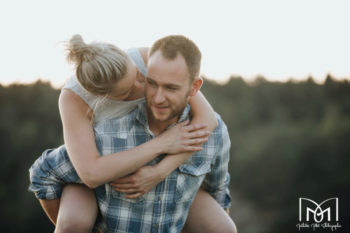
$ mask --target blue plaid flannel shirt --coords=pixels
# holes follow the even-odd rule
[[[126,199],[122,193],[117,192],[108,184],[100,186],[95,190],[103,221],[109,232],[120,233],[179,233],[183,227],[187,217],[190,206],[198,190],[201,186],[212,195],[223,208],[229,208],[230,204],[230,196],[228,187],[230,179],[228,171],[228,166],[230,146],[230,140],[226,126],[218,114],[216,114],[219,124],[217,128],[213,131],[207,142],[203,146],[203,150],[194,154],[187,161],[174,171],[164,180],[148,193],[136,199]],[[153,133],[148,129],[146,103],[141,103],[134,111],[123,117],[102,121],[95,125],[95,129],[96,141],[101,154],[104,155],[127,150],[150,140],[154,137]],[[183,121],[189,118],[189,106],[187,106],[178,121]],[[159,156],[147,165],[153,165],[159,162],[163,156]]]

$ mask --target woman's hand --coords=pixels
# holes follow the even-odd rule
[[[155,187],[162,179],[160,174],[159,176],[157,169],[152,166],[145,166],[140,168],[136,172],[131,175],[118,179],[115,181],[110,183],[113,188],[118,192],[125,193],[125,197],[131,199],[137,198],[145,194]]]
[[[183,122],[176,125],[162,133],[159,137],[161,141],[160,146],[163,146],[164,153],[171,154],[177,154],[185,152],[194,152],[202,150],[202,148],[200,145],[206,142],[211,132],[203,129],[208,126],[205,124],[189,124],[189,120]]]

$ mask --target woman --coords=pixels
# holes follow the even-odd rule
[[[129,150],[105,156],[99,156],[94,137],[93,124],[102,120],[125,115],[132,110],[142,101],[144,78],[146,73],[147,49],[135,49],[128,51],[128,55],[113,45],[98,43],[86,45],[80,36],[73,36],[68,46],[68,59],[76,64],[76,78],[71,78],[64,87],[59,98],[59,105],[63,126],[65,143],[69,158],[82,182],[91,189],[111,181],[117,190],[128,193],[128,197],[135,198],[147,192],[174,170],[192,154],[201,149],[199,145],[205,142],[209,134],[208,130],[213,130],[216,126],[216,121],[212,109],[203,96],[199,95],[193,99],[191,103],[193,119],[190,125],[183,123],[170,129],[162,135],[144,144]],[[31,190],[35,192],[48,216],[56,225],[56,232],[65,232],[73,230],[75,232],[88,232],[92,229],[97,213],[97,207],[95,197],[92,191],[83,185],[66,185],[62,192],[62,185],[52,185],[53,194],[46,195],[47,184],[40,184],[41,180],[48,180],[48,176],[41,178],[42,171],[46,169],[46,173],[54,174],[53,180],[59,178],[63,180],[63,184],[69,183],[69,179],[64,180],[60,168],[70,165],[61,166],[57,161],[69,161],[64,158],[58,158],[64,148],[54,150],[46,151],[43,155],[31,168]],[[143,178],[148,179],[147,185],[137,187],[133,186],[132,191],[125,186],[125,182],[117,181],[122,177],[135,171],[143,174]],[[175,156],[167,156],[151,171],[141,167],[159,155],[164,154],[179,154]],[[208,129],[204,130],[204,125],[197,122],[204,122],[208,124]],[[80,213],[84,213],[82,218]]]

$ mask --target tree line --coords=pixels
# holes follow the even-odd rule
[[[329,75],[323,84],[316,84],[312,78],[299,82],[270,82],[261,77],[250,83],[245,82],[241,77],[232,77],[224,86],[205,79],[202,91],[217,112],[222,116],[228,127],[232,144],[230,164],[231,182],[230,186],[232,199],[231,215],[241,232],[269,233],[296,232],[296,224],[298,220],[298,197],[306,197],[319,202],[331,197],[339,197],[341,223],[345,226],[349,218],[350,177],[348,168],[350,151],[350,81],[337,81]],[[7,87],[0,86],[0,153],[2,159],[0,173],[0,232],[46,232],[53,231],[53,227],[45,215],[33,194],[26,191],[29,183],[28,168],[45,149],[60,146],[63,142],[62,127],[57,106],[59,91],[46,82],[39,81],[30,85],[13,84]]]

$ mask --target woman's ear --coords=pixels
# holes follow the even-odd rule
[[[137,81],[141,83],[144,83],[145,82],[145,78],[141,72],[137,69],[137,73],[136,80]]]
[[[203,83],[203,79],[200,77],[195,77],[193,82],[192,83],[191,89],[189,95],[189,96],[193,96],[196,95],[196,94],[200,89]]]
[[[140,89],[144,89],[145,81],[146,81],[144,76],[143,76],[139,70],[137,70],[137,73],[136,78],[134,84],[134,85],[136,88],[142,90]]]

